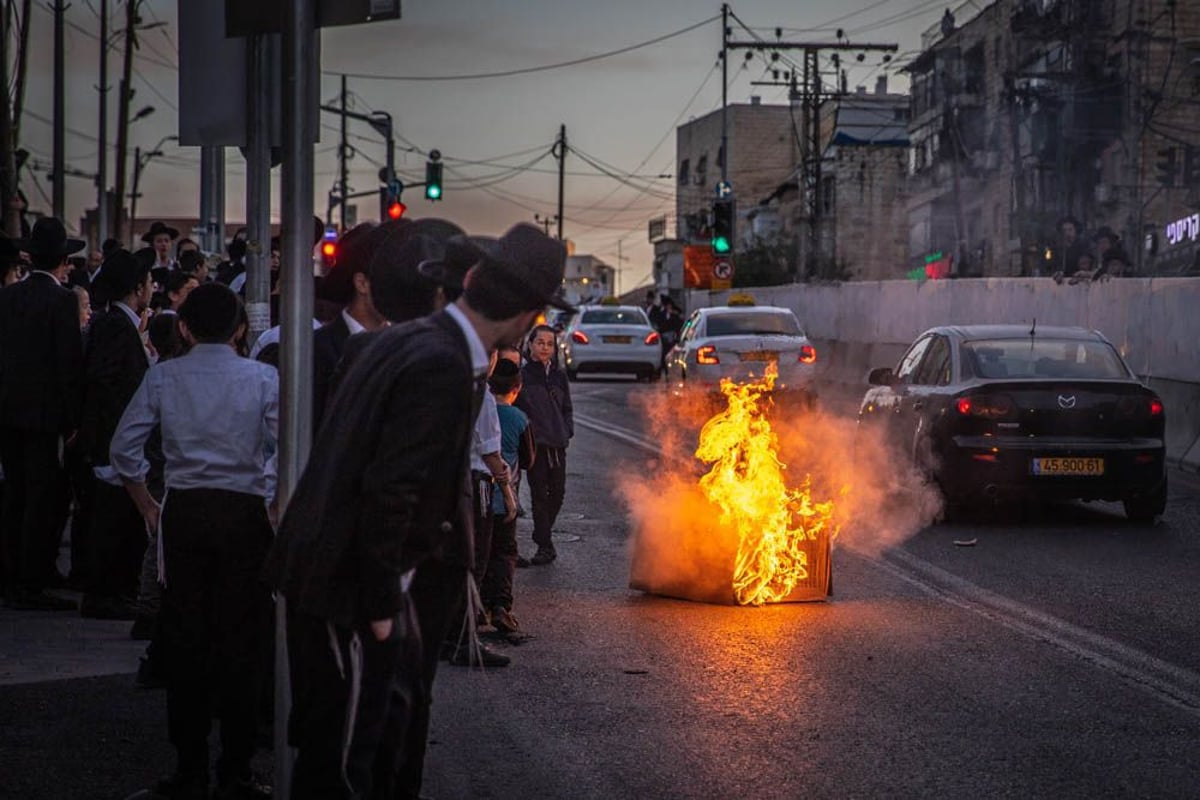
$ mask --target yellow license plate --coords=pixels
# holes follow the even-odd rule
[[[629,344],[632,340],[632,336],[614,335],[609,336],[603,336],[601,340],[605,343],[618,344]]]
[[[762,362],[778,361],[778,353],[773,351],[756,351],[741,353],[741,361]]]
[[[1032,474],[1042,476],[1103,476],[1105,466],[1103,458],[1078,457],[1051,457],[1049,458],[1033,458],[1031,468]]]

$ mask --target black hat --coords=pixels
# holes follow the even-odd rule
[[[107,290],[109,297],[119,299],[123,297],[142,283],[150,271],[149,266],[136,256],[125,249],[113,250],[104,260],[99,275],[99,279]]]
[[[5,236],[0,236],[0,265],[7,265],[22,262],[21,249],[22,242],[10,238]]]
[[[430,273],[431,266],[443,264],[444,247],[430,236],[408,234],[411,225],[393,226],[388,223],[379,227],[380,236],[376,242],[369,266],[372,299],[378,312],[392,322],[399,322],[432,313],[439,283]]]
[[[465,275],[478,259],[477,253],[467,254],[460,250],[456,250],[452,253],[446,253],[446,246],[450,241],[466,237],[466,232],[456,224],[440,218],[424,218],[413,220],[410,230],[414,234],[426,237],[438,245],[439,255],[437,259],[425,261],[417,266],[421,275],[438,285],[461,292]]]
[[[446,249],[449,258],[452,249],[464,247],[473,248],[477,254],[477,260],[496,267],[516,284],[515,289],[522,295],[542,305],[550,305],[566,311],[576,311],[575,307],[565,301],[560,295],[564,273],[566,250],[561,242],[548,236],[540,228],[528,223],[518,223],[497,239],[486,237],[472,237],[467,241],[451,242]]]
[[[159,235],[165,233],[173,240],[179,238],[179,231],[166,225],[160,221],[155,221],[147,231],[141,236],[141,241],[149,244],[153,244],[154,238]]]
[[[24,244],[24,250],[32,256],[66,256],[77,252],[86,246],[86,242],[78,239],[68,238],[62,221],[53,217],[41,217],[34,225],[29,238]]]
[[[374,248],[374,244],[378,239],[378,226],[371,223],[362,223],[347,231],[337,243],[337,253],[336,260],[330,269],[322,278],[317,288],[318,296],[342,306],[348,304],[354,297],[353,275],[357,273],[369,273],[368,268]]]

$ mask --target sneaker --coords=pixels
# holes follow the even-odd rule
[[[491,617],[492,625],[499,631],[506,634],[513,634],[520,633],[520,627],[518,621],[511,611],[503,607],[497,606],[491,610]]]
[[[549,564],[556,560],[556,550],[551,546],[549,547],[539,547],[532,559],[530,559],[530,565],[537,566]]]
[[[211,800],[269,800],[272,796],[272,786],[261,783],[253,776],[247,779],[239,780],[220,784],[213,792]]]
[[[457,648],[448,660],[450,664],[456,666],[504,667],[511,663],[511,657],[495,651],[478,642],[477,649],[464,645]]]

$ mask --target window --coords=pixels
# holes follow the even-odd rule
[[[594,309],[585,311],[580,319],[581,324],[629,325],[638,326],[649,326],[648,318],[641,309],[621,308],[613,308],[611,309]]]
[[[986,379],[1011,378],[1125,379],[1129,377],[1129,372],[1111,345],[1100,341],[1040,339],[1035,337],[1031,339],[980,340],[964,343],[962,349],[962,366],[965,374]]]
[[[901,359],[894,373],[899,383],[913,383],[914,374],[926,350],[932,341],[932,337],[924,337],[916,342]]]
[[[912,383],[924,385],[948,385],[950,380],[951,349],[948,340],[942,336],[934,336],[925,357]]]
[[[678,183],[681,185],[688,185],[690,180],[689,173],[689,159],[684,158],[680,163],[678,174]]]
[[[702,185],[706,182],[707,164],[707,153],[699,158],[696,164],[696,170],[695,181],[697,185]]]
[[[745,335],[780,335],[801,336],[802,332],[793,314],[765,311],[746,311],[744,312],[715,314],[708,316],[706,334],[710,337]]]

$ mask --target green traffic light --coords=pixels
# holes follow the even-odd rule
[[[426,187],[425,195],[427,199],[436,200],[440,198],[442,193],[441,185],[430,185]]]
[[[714,252],[721,253],[727,253],[731,250],[729,239],[724,236],[717,236],[711,239],[711,245]]]

